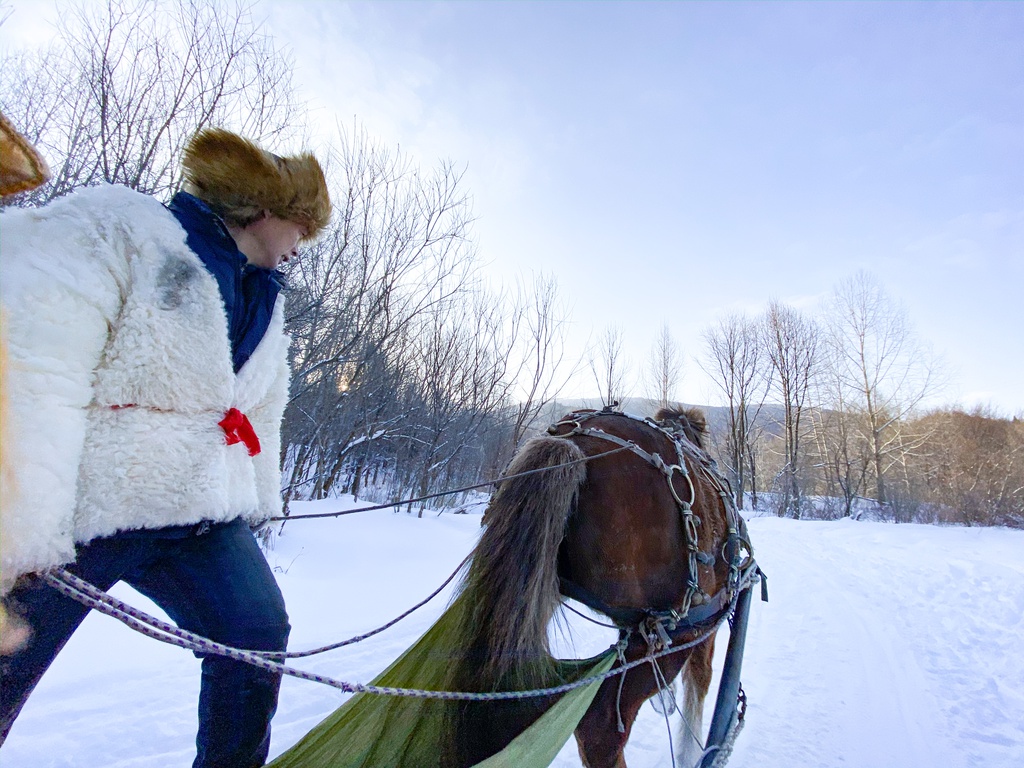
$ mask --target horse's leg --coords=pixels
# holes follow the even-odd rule
[[[638,713],[643,703],[658,691],[660,677],[670,684],[685,663],[687,654],[682,652],[657,659],[661,674],[656,678],[651,664],[644,664],[629,671],[626,675],[620,692],[620,676],[607,679],[602,685],[575,732],[581,760],[586,768],[626,768],[623,751]],[[645,656],[647,651],[646,647],[627,650],[626,658],[630,661]],[[624,731],[619,730],[620,717]]]
[[[694,648],[685,665],[682,672],[683,704],[682,717],[676,745],[676,768],[694,768],[698,763],[703,753],[703,712],[705,699],[711,683],[714,648],[714,636],[705,642]]]
[[[590,706],[575,731],[575,735],[582,764],[586,768],[626,768],[623,750],[636,715],[634,710],[631,714],[627,705],[621,713],[625,731],[619,732],[618,725],[619,675],[604,681]],[[627,695],[624,686],[623,699]]]

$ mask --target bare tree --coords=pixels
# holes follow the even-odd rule
[[[518,340],[519,360],[513,375],[518,384],[513,427],[512,452],[516,449],[538,417],[554,399],[574,371],[564,372],[566,350],[564,333],[568,319],[568,310],[558,295],[558,286],[554,277],[542,273],[534,277],[532,287],[526,290],[520,285],[510,321]]]
[[[597,386],[600,399],[605,406],[624,400],[626,392],[626,371],[629,364],[622,352],[623,338],[621,329],[614,327],[608,327],[598,341],[596,347],[589,352],[589,366]]]
[[[855,502],[862,496],[871,462],[865,441],[861,440],[863,413],[847,409],[841,393],[823,394],[820,401],[823,406],[813,409],[811,416],[814,426],[814,435],[817,445],[819,466],[822,470],[826,497],[838,500],[842,507],[833,516],[840,517],[853,517]]]
[[[416,391],[417,363],[414,352],[425,318],[433,318],[468,290],[475,267],[475,249],[470,234],[471,212],[460,173],[445,162],[427,174],[403,156],[370,140],[357,128],[340,131],[337,148],[328,153],[328,174],[336,209],[329,232],[314,248],[289,268],[290,293],[287,322],[293,337],[293,385],[285,422],[284,441],[291,473],[290,495],[322,496],[349,470],[357,486],[367,465],[393,457],[393,450],[373,447],[412,437],[416,418],[424,412],[423,392]],[[464,319],[449,314],[454,323]]]
[[[775,300],[771,300],[762,325],[766,352],[774,371],[773,388],[780,399],[784,412],[784,446],[783,465],[780,477],[782,494],[779,509],[781,514],[799,518],[803,513],[804,497],[801,473],[803,466],[803,438],[808,426],[804,417],[810,405],[809,398],[819,363],[820,333],[816,324],[796,310]]]
[[[730,315],[704,332],[706,370],[722,393],[728,410],[728,427],[725,450],[726,464],[738,497],[738,503],[743,507],[745,490],[749,486],[754,494],[754,503],[756,507],[756,487],[757,465],[754,447],[759,430],[758,419],[771,383],[771,370],[758,323],[738,315]]]
[[[904,310],[888,296],[876,279],[863,271],[839,284],[834,291],[826,315],[828,365],[836,404],[843,413],[862,414],[862,418],[851,420],[849,427],[857,431],[856,438],[866,443],[875,482],[875,497],[881,506],[887,503],[886,477],[892,467],[903,464],[907,450],[912,450],[927,438],[924,434],[910,436],[903,423],[925,398],[934,392],[938,381],[938,366],[929,349],[916,339]]]
[[[514,382],[507,373],[512,349],[516,342],[507,319],[509,303],[478,285],[458,300],[435,306],[417,322],[411,351],[411,369],[416,372],[413,382],[416,392],[422,393],[422,407],[415,423],[403,473],[408,487],[421,496],[442,487],[473,482],[486,462],[479,433],[492,417],[507,411]]]
[[[519,306],[505,296],[484,296],[473,279],[476,268],[471,209],[461,173],[450,161],[423,171],[399,153],[386,150],[353,126],[320,152],[336,207],[332,224],[320,242],[290,267],[286,325],[292,337],[293,384],[283,432],[283,456],[290,479],[287,495],[321,497],[342,488],[360,494],[368,483],[428,485],[493,464],[494,445],[508,446],[512,421],[509,391],[519,371],[533,376],[517,426],[521,430],[554,391],[563,319],[552,280]],[[254,20],[250,4],[199,0],[80,0],[63,6],[57,41],[44,51],[3,55],[0,106],[42,150],[55,174],[50,185],[15,202],[21,205],[39,204],[83,186],[113,181],[166,199],[178,188],[177,157],[195,130],[215,123],[277,147],[306,130],[304,111],[291,88],[291,62]],[[532,349],[524,340],[517,356],[511,348],[532,335]],[[400,471],[398,457],[413,459]]]
[[[663,323],[650,351],[645,372],[645,383],[648,390],[660,407],[666,407],[677,399],[676,392],[682,376],[683,366],[682,355],[677,344],[670,331],[668,324]]]
[[[291,83],[291,63],[255,21],[248,3],[215,4],[193,0],[108,0],[102,3],[88,2],[68,3],[61,8],[57,42],[44,51],[4,55],[0,63],[5,75],[0,86],[0,106],[47,158],[53,172],[52,182],[14,202],[20,205],[41,204],[81,187],[104,182],[120,184],[167,199],[180,183],[177,160],[184,145],[195,131],[211,123],[234,129],[259,142],[285,139],[303,127],[304,112]]]

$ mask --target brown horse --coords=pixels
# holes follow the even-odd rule
[[[508,477],[491,500],[484,518],[485,528],[462,589],[473,606],[461,629],[469,649],[453,662],[447,681],[448,690],[487,691],[541,688],[558,682],[548,644],[548,625],[565,594],[605,613],[618,624],[627,662],[693,638],[728,611],[732,592],[729,567],[737,562],[741,525],[727,485],[703,450],[704,416],[697,410],[663,409],[652,422],[607,409],[572,413],[524,446],[507,468]],[[624,767],[623,749],[642,703],[660,690],[659,679],[670,681],[683,671],[685,724],[682,732],[677,764],[691,766],[699,759],[703,702],[711,682],[714,635],[694,647],[661,657],[657,662],[644,664],[605,680],[575,732],[582,761],[589,768]],[[512,702],[464,703],[451,726],[442,765],[471,766],[499,751],[556,701],[550,697]],[[542,470],[522,477],[510,477],[531,470]]]

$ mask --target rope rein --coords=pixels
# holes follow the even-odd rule
[[[54,569],[40,575],[46,583],[69,598],[118,620],[140,633],[162,642],[196,652],[221,656],[246,663],[268,671],[326,685],[348,693],[360,693],[428,699],[472,701],[518,700],[560,694],[621,674],[665,656],[697,646],[715,634],[735,609],[739,592],[751,587],[758,577],[757,567],[753,565],[744,571],[741,587],[733,597],[728,610],[710,627],[692,640],[643,657],[600,674],[550,688],[486,693],[435,691],[351,683],[297,669],[279,661],[291,655],[284,652],[248,651],[228,646],[171,625],[125,604],[62,568]]]
[[[413,498],[359,508],[327,513],[313,513],[276,516],[267,518],[266,522],[281,522],[302,519],[337,517],[346,515],[391,508],[461,493],[468,491],[497,485],[510,480],[535,474],[547,472],[581,463],[585,463],[627,450],[632,450],[631,446],[623,446],[606,452],[555,465],[538,468],[464,487]]]
[[[66,570],[61,568],[47,573],[43,577],[46,582],[68,596],[78,600],[78,595],[71,594],[57,586],[49,576],[55,575],[63,582],[64,586],[76,589],[79,593],[99,602],[153,630],[170,635],[176,635],[183,631],[179,627],[142,612]],[[430,595],[406,611],[377,628],[351,638],[309,650],[292,652],[245,650],[244,652],[263,657],[278,660],[286,658],[302,658],[316,655],[364,641],[392,627],[432,600],[448,586],[470,559],[470,554],[457,567]]]
[[[663,715],[669,732],[669,752],[672,765],[676,764],[669,717],[676,708],[674,687],[668,682],[657,660],[699,646],[715,635],[726,621],[732,621],[741,595],[761,580],[762,599],[766,599],[765,585],[727,479],[721,475],[711,457],[682,434],[650,419],[642,419],[606,408],[601,411],[576,412],[547,429],[552,436],[566,438],[578,435],[612,442],[616,448],[563,463],[536,468],[469,486],[398,501],[333,512],[273,516],[267,522],[333,517],[392,508],[498,485],[506,481],[589,462],[628,450],[657,469],[664,476],[682,519],[690,577],[682,607],[669,611],[645,611],[646,619],[634,628],[647,640],[647,655],[627,663],[625,652],[633,631],[616,624],[607,624],[586,615],[563,601],[562,606],[594,624],[621,630],[618,642],[597,659],[608,661],[610,652],[618,656],[615,665],[606,672],[590,675],[570,683],[519,691],[472,692],[432,690],[354,683],[298,669],[285,663],[286,659],[305,658],[358,643],[387,630],[438,596],[472,560],[471,552],[430,595],[380,627],[351,638],[309,650],[295,652],[247,650],[220,643],[142,612],[61,567],[38,574],[42,581],[66,597],[113,618],[147,637],[199,654],[224,657],[271,672],[325,685],[347,693],[446,701],[507,701],[559,695],[619,676],[616,709],[619,732],[625,730],[619,705],[627,672],[649,663],[657,686],[655,709]],[[711,482],[725,507],[727,536],[720,553],[729,564],[728,584],[713,597],[702,590],[697,579],[698,565],[712,566],[715,556],[698,548],[698,528],[701,522],[691,508],[698,498],[686,459],[692,460],[698,473]],[[583,426],[584,421],[613,412],[652,427],[669,439],[675,451],[675,462],[669,463],[656,451],[647,452],[636,443],[601,429]],[[731,756],[737,736],[744,726],[746,698],[741,686],[735,707],[721,743],[704,747],[699,764],[722,768]],[[675,645],[665,627],[682,630],[684,637],[694,632],[693,639]],[[683,479],[690,499],[681,498],[672,480]],[[693,605],[703,605],[705,611],[684,622]],[[702,747],[701,741],[687,722],[691,737]],[[571,426],[568,432],[558,433],[559,427]],[[712,732],[720,716],[717,707]],[[749,603],[744,601],[743,617]]]

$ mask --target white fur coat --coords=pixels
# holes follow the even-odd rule
[[[13,488],[0,514],[0,569],[5,587],[18,575],[71,561],[76,544],[124,530],[244,518],[256,522],[280,512],[280,425],[287,398],[289,341],[283,330],[283,301],[279,299],[267,334],[237,375],[233,372],[225,311],[216,281],[185,243],[185,233],[172,214],[155,200],[122,187],[107,186],[83,190],[39,210],[10,210],[0,215],[0,284],[9,357],[6,385],[10,420],[4,461],[13,467]],[[251,459],[243,443],[228,446],[218,422],[232,406],[249,416],[263,450]]]

